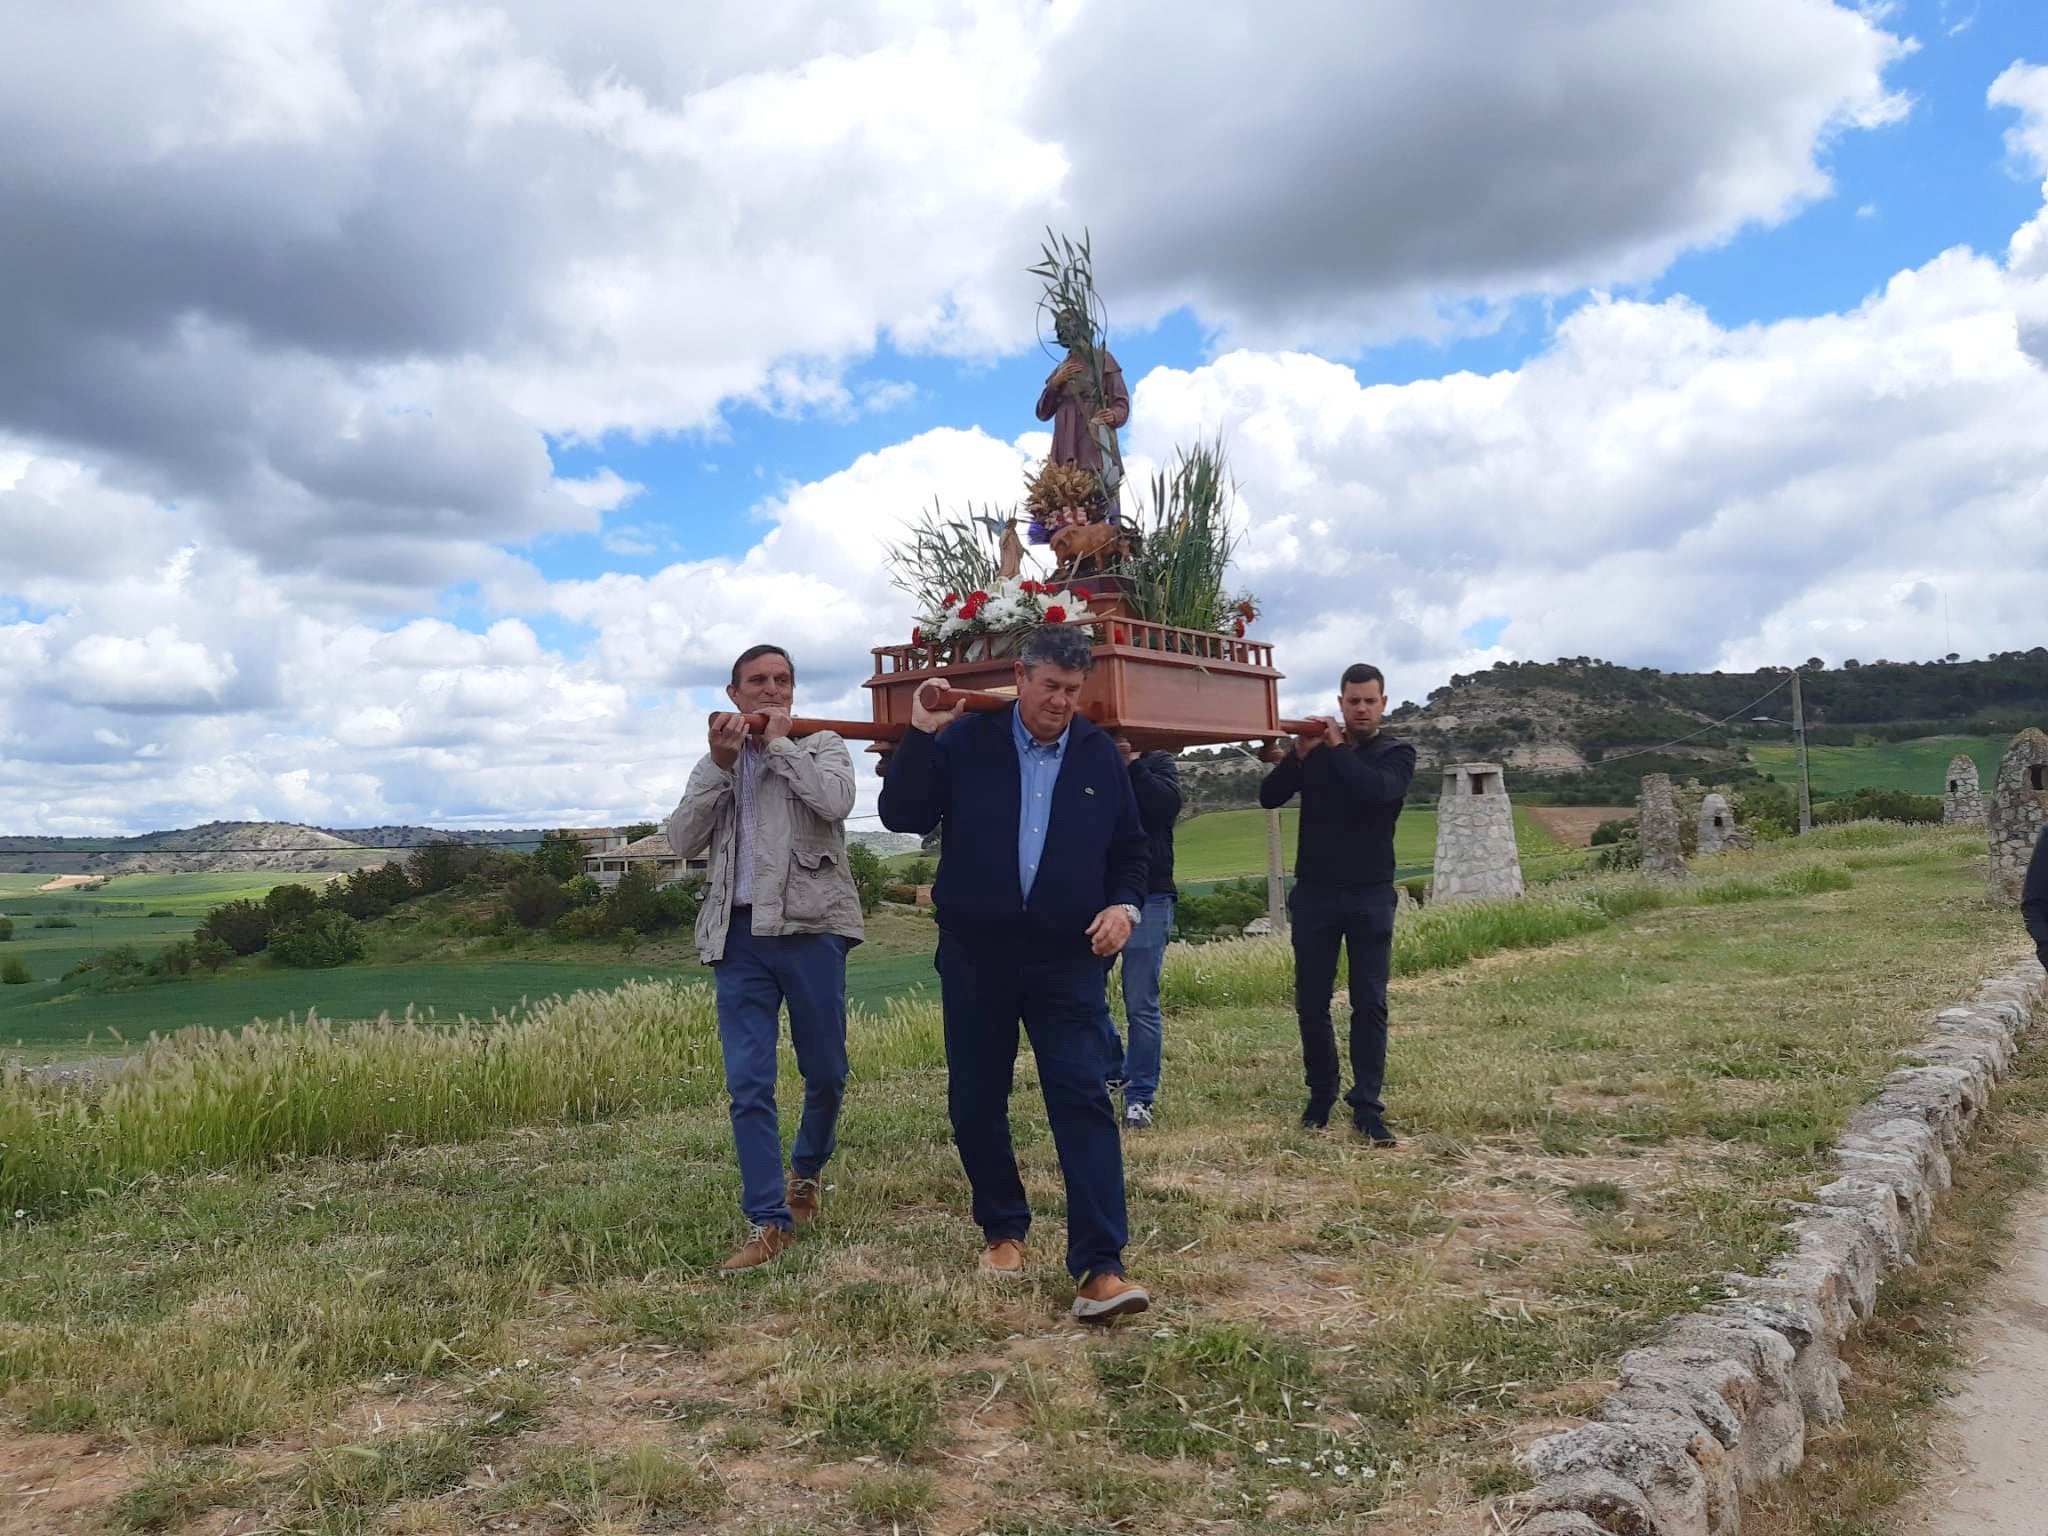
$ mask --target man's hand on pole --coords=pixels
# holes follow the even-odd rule
[[[764,746],[776,740],[785,738],[790,735],[792,723],[791,718],[787,711],[779,708],[770,707],[761,712],[768,716],[762,732]]]
[[[944,690],[947,685],[941,680],[933,679],[921,684],[913,695],[911,724],[914,729],[931,734],[936,734],[959,718],[965,711],[965,701],[955,703],[951,709],[943,711],[936,709],[928,697],[928,690]]]
[[[1131,932],[1130,918],[1121,905],[1113,905],[1103,909],[1090,924],[1087,930],[1095,954],[1105,958],[1119,953],[1125,947]]]
[[[1298,737],[1298,752],[1304,756],[1322,746],[1341,746],[1344,740],[1342,730],[1335,718],[1324,716],[1313,715],[1305,717],[1305,723],[1322,727],[1319,734]]]
[[[710,757],[719,768],[729,772],[735,767],[748,733],[745,716],[739,713],[721,712],[712,715],[708,737]]]

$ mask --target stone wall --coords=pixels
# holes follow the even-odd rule
[[[1501,766],[1489,762],[1445,766],[1438,805],[1438,831],[1430,899],[1432,903],[1473,899],[1519,897],[1524,888],[1510,803]]]
[[[1738,845],[1733,810],[1725,797],[1717,792],[1709,792],[1703,797],[1697,822],[1696,853],[1701,856],[1721,853]]]
[[[2020,901],[2026,870],[2042,827],[2048,824],[2048,736],[2031,727],[2016,736],[2001,760],[1998,776],[1990,797],[1987,816],[1989,851],[1988,897],[1994,905],[2016,907]]]
[[[1668,774],[1656,773],[1643,776],[1640,789],[1638,824],[1642,868],[1646,874],[1680,877],[1687,873],[1672,782]]]
[[[1792,1247],[1760,1276],[1723,1275],[1720,1298],[1673,1320],[1651,1344],[1622,1356],[1618,1387],[1587,1424],[1533,1443],[1522,1458],[1538,1485],[1516,1499],[1519,1536],[1724,1536],[1739,1529],[1742,1497],[1801,1465],[1808,1426],[1834,1424],[1842,1415],[1840,1343],[1871,1312],[1884,1277],[1907,1264],[1931,1220],[1935,1198],[1950,1182],[1950,1158],[1963,1144],[2048,997],[2042,968],[2032,961],[1983,984],[1972,999],[1937,1016],[1932,1037],[1908,1055],[1920,1063],[1891,1073],[1876,1098],[1855,1112],[1833,1151],[1837,1174],[1785,1224]]]
[[[1951,760],[1946,773],[1943,822],[1948,825],[1976,825],[1985,823],[1985,812],[1978,769],[1973,759],[1968,754],[1958,754]]]

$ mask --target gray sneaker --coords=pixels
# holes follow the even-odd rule
[[[1121,1123],[1125,1130],[1141,1130],[1153,1128],[1154,1118],[1152,1107],[1148,1104],[1132,1102],[1126,1105]]]

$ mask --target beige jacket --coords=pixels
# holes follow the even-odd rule
[[[843,739],[823,730],[800,739],[782,738],[768,744],[755,791],[751,931],[765,936],[830,933],[858,942],[865,937],[861,908],[847,859],[843,822],[855,803],[855,770]],[[708,884],[694,933],[703,960],[710,964],[722,959],[735,885],[738,803],[735,772],[719,768],[708,754],[698,762],[666,829],[675,856],[690,859],[709,849]]]

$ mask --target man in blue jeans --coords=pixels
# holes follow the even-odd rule
[[[1174,880],[1174,829],[1183,801],[1173,754],[1162,750],[1139,754],[1126,740],[1118,738],[1149,849],[1149,876],[1143,914],[1124,948],[1120,969],[1128,1035],[1122,1070],[1123,1098],[1122,1124],[1126,1131],[1148,1129],[1154,1124],[1154,1105],[1160,1081],[1163,1043],[1160,989],[1164,957],[1175,914],[1177,890]]]
[[[701,957],[713,968],[721,1044],[748,1234],[721,1269],[731,1275],[767,1263],[789,1245],[795,1224],[817,1215],[821,1170],[832,1153],[847,1071],[845,977],[846,952],[865,935],[858,895],[846,857],[844,822],[855,801],[854,769],[843,739],[830,731],[792,738],[793,663],[780,647],[760,644],[738,657],[727,692],[736,711],[712,716],[707,754],[697,765],[667,829],[672,851],[686,860],[709,848],[709,879],[695,931]],[[805,1086],[803,1110],[785,1183],[776,1096],[780,1013],[787,1002],[792,1045]],[[765,729],[752,731],[747,716],[765,716]]]

